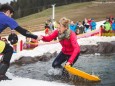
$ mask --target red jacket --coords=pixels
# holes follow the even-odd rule
[[[72,31],[71,30],[70,37],[71,38],[62,40],[61,39],[60,43],[62,46],[62,52],[67,55],[71,55],[71,56],[68,61],[68,62],[73,63],[73,62],[75,58],[80,52],[80,48],[77,42],[77,38],[76,34]],[[48,42],[53,40],[54,38],[58,37],[58,30],[55,30],[51,35],[47,36],[43,36],[42,40]]]

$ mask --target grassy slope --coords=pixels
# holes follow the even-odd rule
[[[68,5],[58,7],[54,8],[56,9],[56,17],[55,15],[56,20],[58,20],[62,17],[66,17],[71,19],[72,20],[76,22],[77,21],[83,21],[85,17],[86,18],[93,18],[97,21],[104,20],[106,16],[115,16],[115,12],[114,7],[115,9],[115,4],[109,4],[111,3],[105,4],[99,4],[88,2],[86,3],[76,3]],[[42,29],[39,28],[40,24],[43,24],[46,20],[50,18],[52,14],[52,8],[50,8],[48,9],[43,11],[39,13],[34,14],[29,16],[18,19],[17,18],[17,22],[22,26],[25,27],[29,30],[33,32],[34,31],[38,31]],[[1,34],[3,35],[7,35],[5,34],[9,32],[9,30],[8,29],[6,30]]]

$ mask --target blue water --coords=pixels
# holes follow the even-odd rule
[[[68,78],[65,77],[67,76],[52,76],[48,74],[48,70],[52,68],[51,66],[52,62],[54,59],[53,57],[50,61],[46,62],[40,62],[40,61],[33,64],[31,64],[20,66],[14,65],[10,67],[10,72],[16,75],[17,76],[19,76],[29,78],[40,80],[53,81],[58,82],[71,84],[77,86],[115,86],[115,54],[98,55],[93,55],[89,54],[87,55],[80,55],[79,59],[78,60],[74,65],[74,67],[75,67],[90,74],[93,74],[99,76],[101,78],[101,82],[91,82],[87,80],[85,80],[81,78],[73,76]]]

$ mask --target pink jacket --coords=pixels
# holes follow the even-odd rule
[[[71,38],[62,40],[61,39],[60,43],[62,46],[62,52],[67,55],[71,55],[71,56],[68,61],[68,62],[73,63],[73,62],[76,57],[80,52],[80,48],[77,42],[77,38],[76,34],[72,31],[71,30],[70,37]],[[43,36],[42,40],[48,42],[53,40],[54,38],[58,37],[58,30],[55,30],[51,35],[47,36]]]

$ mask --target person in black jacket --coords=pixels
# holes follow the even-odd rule
[[[18,25],[18,23],[12,18],[11,18],[14,13],[14,12],[13,8],[9,5],[7,4],[3,4],[2,6],[1,4],[0,11],[0,33],[8,27],[12,30],[14,30],[18,32],[24,36],[29,37],[35,39],[39,40],[38,39],[38,36],[31,33],[27,30]],[[5,42],[0,40],[0,54],[3,54],[2,58],[3,58],[1,62],[0,63],[0,80],[5,80],[9,79],[6,75],[6,73],[10,65],[10,61],[13,53],[13,49],[10,45],[5,43]]]
[[[12,45],[13,45],[17,43],[18,41],[18,37],[14,30],[11,30],[11,33],[8,37],[8,42],[9,40]]]
[[[18,37],[16,33],[15,34],[15,30],[11,30],[11,33],[8,37],[8,41],[10,41],[10,44],[13,45],[13,51],[16,52],[17,51],[17,47]]]

